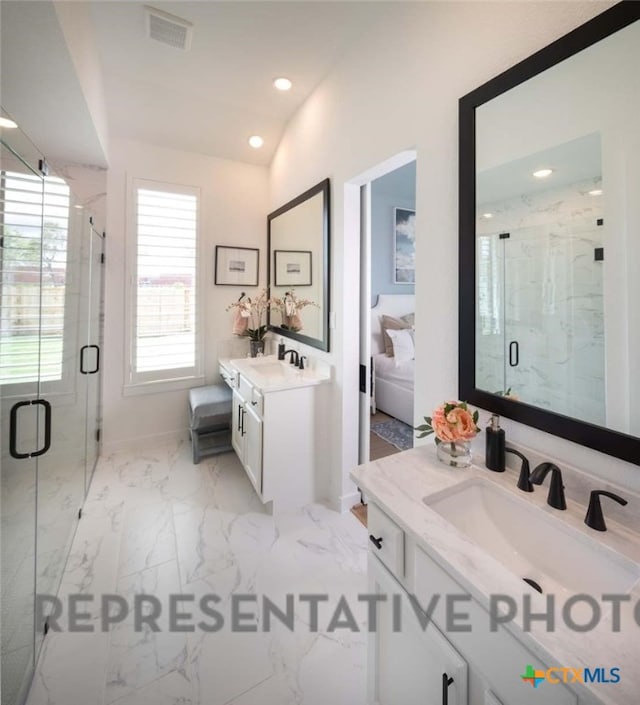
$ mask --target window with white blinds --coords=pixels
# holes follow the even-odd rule
[[[57,177],[42,178],[31,173],[1,171],[0,176],[2,235],[0,345],[0,384],[24,384],[39,381],[57,381],[63,378],[64,335],[67,281],[67,250],[69,223],[70,191],[66,183]]]
[[[133,312],[131,367],[130,380],[132,384],[193,378],[200,374],[197,271],[198,217],[199,194],[197,189],[133,179],[133,188],[135,207],[134,221],[135,239],[135,270],[132,274]]]

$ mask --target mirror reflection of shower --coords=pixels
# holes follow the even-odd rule
[[[477,299],[476,324],[476,380],[479,388],[599,425],[606,424],[603,282],[604,266],[604,222],[599,134],[593,134],[478,173],[477,181],[476,258]]]

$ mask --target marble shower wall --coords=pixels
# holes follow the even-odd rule
[[[509,390],[521,400],[539,407],[601,425],[606,425],[603,272],[604,261],[595,261],[595,249],[603,247],[602,197],[590,195],[589,191],[600,188],[600,180],[591,179],[557,189],[483,205],[478,212],[494,214],[491,220],[478,216],[478,283],[480,291],[476,329],[477,351],[476,374],[478,387],[493,392]],[[513,340],[518,342],[519,360],[516,366],[509,365],[509,345]],[[500,238],[500,233],[509,233],[509,238]]]

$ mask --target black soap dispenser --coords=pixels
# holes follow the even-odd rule
[[[505,433],[499,424],[499,415],[493,414],[489,425],[486,430],[486,453],[485,464],[488,469],[497,472],[504,472],[506,467],[505,460]]]

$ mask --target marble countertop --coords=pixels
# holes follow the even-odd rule
[[[254,358],[220,359],[219,364],[231,374],[238,373],[244,376],[259,392],[266,393],[308,387],[330,382],[331,377],[331,367],[322,361],[307,361],[307,368],[300,370],[287,362],[279,361],[276,355],[270,355]]]
[[[542,512],[550,513],[576,530],[607,547],[640,565],[640,536],[624,527],[607,519],[608,532],[598,533],[583,525],[585,507],[576,504],[567,496],[567,510],[560,512],[548,506],[546,485],[529,494],[522,493],[516,487],[517,473],[509,469],[503,473],[490,472],[478,463],[465,469],[448,467],[437,460],[434,446],[426,445],[359,466],[351,472],[351,477],[368,499],[378,505],[406,531],[422,549],[484,607],[488,608],[491,594],[510,595],[518,602],[518,613],[514,621],[506,626],[546,666],[563,666],[576,668],[619,667],[621,679],[617,684],[572,685],[585,702],[594,702],[593,695],[607,705],[637,705],[640,688],[640,670],[636,664],[640,653],[640,626],[634,620],[633,609],[640,600],[640,585],[636,582],[629,602],[622,604],[619,633],[612,630],[610,605],[603,605],[601,621],[593,630],[580,633],[570,630],[558,614],[555,632],[547,631],[542,623],[534,622],[530,631],[524,632],[522,621],[522,595],[530,594],[533,612],[545,612],[546,598],[523,587],[522,580],[474,543],[455,527],[423,502],[425,497],[475,477],[481,477],[531,502]]]

